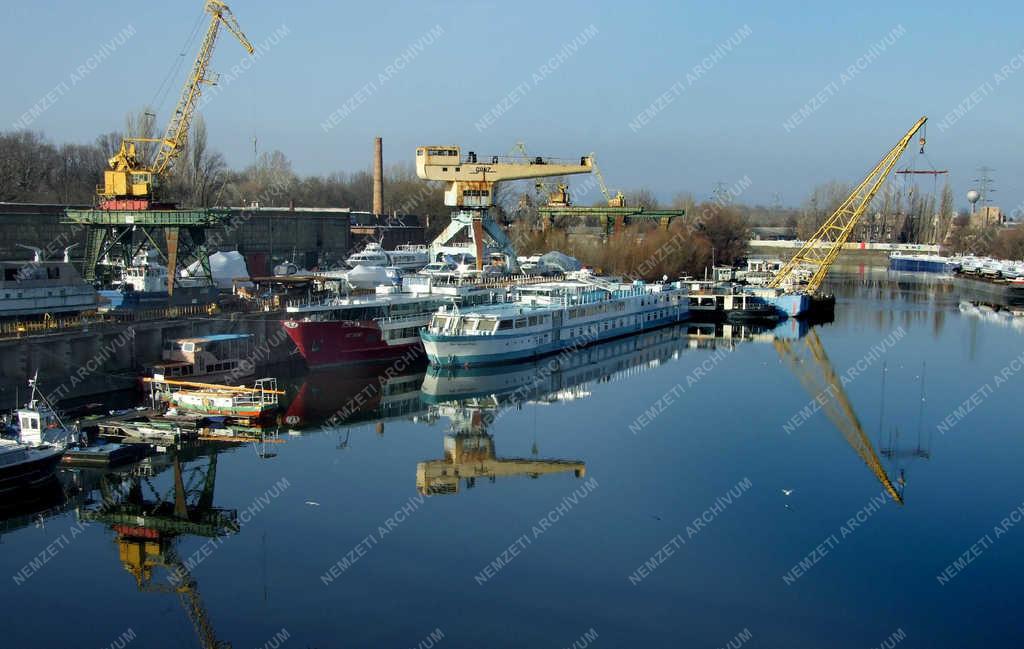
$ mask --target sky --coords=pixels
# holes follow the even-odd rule
[[[700,200],[710,197],[716,183],[743,188],[737,201],[794,206],[802,203],[816,184],[836,180],[855,185],[922,115],[928,115],[926,157],[913,144],[898,167],[947,169],[960,208],[982,164],[992,168],[993,202],[1012,214],[1024,211],[1021,107],[1024,103],[1024,4],[1007,2],[861,2],[857,3],[741,2],[374,2],[234,0],[230,7],[259,54],[249,61],[239,43],[222,31],[210,69],[221,76],[201,107],[212,146],[239,168],[251,163],[255,151],[282,150],[301,175],[369,169],[375,135],[383,136],[385,164],[412,160],[417,145],[454,144],[482,155],[507,154],[522,140],[531,154],[571,158],[594,152],[612,189],[649,188],[663,201],[684,190]],[[122,129],[125,114],[156,103],[160,125],[166,122],[198,47],[198,39],[181,55],[203,9],[201,0],[158,2],[44,0],[24,4],[5,1],[0,52],[8,63],[0,106],[0,130],[23,126],[44,132],[53,142],[90,142],[100,133]],[[170,72],[171,85],[163,103],[153,101]],[[598,198],[596,191],[574,199],[583,203]]]

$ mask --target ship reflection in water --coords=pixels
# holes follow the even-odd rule
[[[769,341],[778,337],[798,337],[806,332],[806,325],[794,320],[772,329],[726,324],[690,324],[667,327],[527,362],[474,368],[446,368],[431,366],[426,372],[422,385],[422,400],[430,405],[429,418],[444,417],[450,420],[451,429],[444,439],[444,458],[418,462],[416,476],[417,489],[421,495],[457,494],[460,482],[467,488],[475,486],[479,478],[495,482],[499,477],[522,476],[533,478],[551,474],[571,473],[578,478],[585,476],[586,466],[582,460],[527,458],[501,458],[496,456],[494,437],[488,432],[489,426],[506,413],[531,403],[549,403],[589,398],[588,384],[612,382],[678,359],[686,349],[730,346],[742,341]]]

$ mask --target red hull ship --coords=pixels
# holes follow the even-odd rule
[[[506,288],[499,281],[482,283],[455,278],[409,276],[404,279],[403,290],[393,287],[379,287],[373,295],[354,297],[334,297],[323,301],[287,307],[289,317],[282,324],[310,368],[394,360],[413,351],[418,351],[416,358],[425,358],[419,332],[441,306],[481,304],[503,300]]]
[[[385,333],[376,321],[312,321],[286,320],[284,324],[285,330],[309,366],[316,367],[391,360],[399,358],[411,350],[419,350],[418,356],[422,358],[422,344],[417,333],[411,340],[407,338],[388,340],[384,339]]]

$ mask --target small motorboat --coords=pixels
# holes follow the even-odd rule
[[[29,380],[31,394],[29,402],[15,413],[19,429],[17,440],[0,439],[0,494],[9,494],[36,488],[52,479],[55,471],[70,442],[75,441],[76,435],[66,427],[37,387],[37,378]]]

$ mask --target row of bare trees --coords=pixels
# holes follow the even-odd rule
[[[372,206],[372,176],[368,168],[351,173],[338,172],[300,177],[285,154],[277,150],[262,153],[253,164],[242,170],[230,170],[222,154],[209,147],[206,125],[198,115],[193,122],[189,137],[170,172],[163,180],[159,198],[187,206],[243,206],[255,202],[312,207],[349,207],[355,210],[370,210]],[[29,131],[0,132],[0,201],[92,205],[109,159],[117,152],[125,133],[131,137],[152,138],[154,134],[152,114],[145,110],[126,118],[124,131],[104,134],[91,144],[53,144],[41,133]],[[385,211],[443,217],[450,210],[443,205],[443,188],[418,179],[411,163],[390,166],[385,173]],[[140,154],[145,158],[153,153],[140,144]]]
[[[582,235],[559,228],[552,228],[545,231],[530,228],[526,223],[517,222],[513,227],[513,235],[521,254],[541,254],[551,250],[560,250],[603,272],[627,275],[645,279],[657,279],[663,276],[676,277],[685,275],[700,276],[713,265],[734,265],[746,256],[750,236],[747,220],[736,206],[707,202],[692,207],[687,218],[674,220],[667,229],[653,223],[636,224],[608,237]]]

